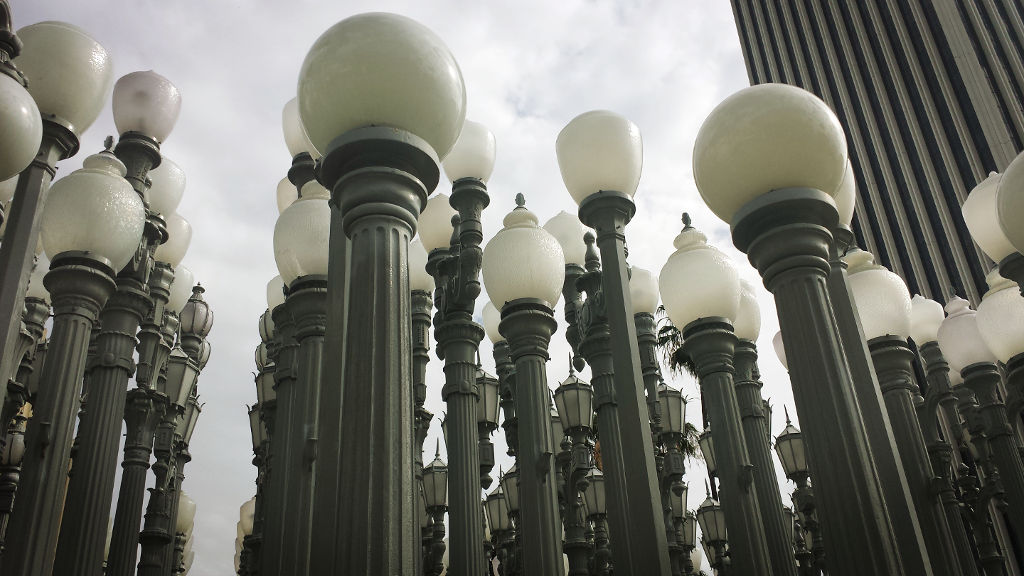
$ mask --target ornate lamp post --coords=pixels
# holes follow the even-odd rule
[[[424,407],[427,392],[426,379],[426,369],[429,361],[431,314],[433,304],[432,295],[434,288],[434,280],[426,271],[428,256],[420,240],[415,240],[410,243],[409,252],[409,266],[412,316],[413,384],[415,408],[414,429],[414,468],[417,484],[422,485],[423,447],[433,414]],[[425,526],[429,519],[424,512],[419,519],[420,526]],[[422,573],[422,566],[417,562],[417,570]]]
[[[351,271],[334,286],[346,286],[328,307],[328,342],[332,331],[344,330],[342,361],[326,363],[323,377],[316,487],[311,569],[363,573],[410,573],[414,567],[413,555],[402,553],[416,537],[413,455],[414,433],[410,292],[407,253],[421,210],[439,178],[438,161],[450,151],[462,129],[465,112],[465,92],[458,66],[443,42],[423,25],[394,14],[371,13],[350,17],[333,26],[317,40],[301,66],[298,93],[300,115],[314,148],[324,153],[318,178],[332,193],[332,235],[343,229],[349,244],[331,243],[331,270]],[[335,510],[347,505],[351,512],[338,519]],[[350,461],[361,461],[362,466],[347,466]]]
[[[549,396],[545,367],[550,339],[557,326],[553,314],[553,307],[560,295],[564,271],[564,259],[557,240],[538,226],[537,217],[524,207],[525,201],[521,194],[517,196],[517,207],[504,218],[504,227],[488,243],[484,250],[483,279],[492,301],[502,303],[499,330],[509,343],[511,357],[516,367],[516,413],[520,420],[518,457],[521,509],[524,574],[555,574],[563,572],[562,542],[558,503],[558,473],[553,460],[555,449],[549,405]]]
[[[729,548],[729,535],[727,529],[727,523],[725,514],[719,502],[711,497],[709,490],[706,499],[697,509],[696,517],[701,529],[703,543],[708,554],[709,561],[713,569],[720,571],[724,568],[722,567],[732,563],[726,558],[726,553]]]
[[[26,435],[27,448],[18,502],[9,533],[13,537],[3,560],[4,573],[33,574],[51,571],[64,498],[74,422],[85,365],[89,335],[102,307],[114,289],[113,274],[130,260],[139,245],[145,222],[145,209],[142,200],[124,179],[125,166],[108,151],[88,157],[83,168],[52,186],[41,220],[44,249],[52,256],[51,268],[44,281],[53,299],[54,322],[49,351],[40,380],[46,383],[37,394],[33,418]],[[96,568],[102,564],[103,531],[101,527]],[[120,226],[109,226],[107,222],[119,222]]]
[[[587,486],[583,493],[583,499],[587,517],[594,526],[594,553],[592,561],[591,573],[600,576],[607,576],[613,572],[613,550],[609,547],[610,541],[607,518],[609,512],[604,472],[597,468],[592,468],[586,477]]]
[[[666,520],[669,549],[673,564],[673,573],[683,560],[684,551],[688,556],[688,550],[683,550],[678,541],[679,524],[684,521],[686,513],[686,503],[687,485],[681,481],[685,472],[685,462],[680,445],[685,441],[686,423],[685,418],[686,402],[681,392],[662,383],[658,390],[659,410],[659,437],[664,450],[662,461],[661,484],[663,503],[667,509]]]
[[[445,174],[454,182],[451,197],[440,194],[430,199],[420,219],[420,236],[429,255],[427,270],[435,280],[435,309],[434,325],[438,357],[444,361],[445,383],[441,394],[446,403],[449,434],[446,440],[450,470],[450,516],[449,557],[455,573],[476,574],[484,570],[486,559],[481,544],[483,540],[483,512],[480,498],[482,429],[478,429],[478,404],[485,402],[477,385],[476,372],[473,364],[485,330],[472,319],[476,298],[480,292],[481,243],[484,237],[480,221],[482,210],[489,204],[486,183],[493,169],[495,154],[495,138],[483,125],[466,120],[459,137],[444,163]],[[494,465],[492,455],[488,470]]]
[[[593,387],[571,373],[554,392],[554,400],[564,432],[571,440],[568,457],[562,471],[565,487],[563,521],[565,525],[565,552],[568,558],[570,576],[586,576],[588,572],[588,559],[590,555],[590,547],[586,537],[585,517],[580,510],[582,505],[580,493],[586,490],[587,477],[593,466],[593,444],[591,440],[593,411]]]
[[[500,477],[499,482],[502,491],[506,496],[509,517],[513,534],[513,540],[510,545],[511,547],[509,567],[505,570],[505,576],[513,576],[521,574],[523,558],[522,535],[522,528],[519,503],[519,475],[516,464]]]
[[[14,505],[16,493],[20,478],[21,466],[25,451],[25,434],[27,418],[19,414],[12,421],[6,435],[6,442],[0,455],[0,553],[3,552],[8,522]]]
[[[0,251],[0,269],[3,279],[0,286],[0,382],[6,382],[13,374],[19,359],[13,357],[24,304],[25,290],[39,236],[43,209],[58,160],[69,158],[78,151],[80,135],[95,121],[104,105],[113,80],[113,66],[104,48],[80,28],[62,22],[42,22],[21,28],[16,37],[6,36],[0,51],[11,57],[13,45],[20,43],[22,52],[17,56],[17,69],[30,80],[27,90],[42,116],[42,139],[31,162],[20,177],[6,220],[6,229]],[[0,27],[10,30],[10,11],[5,1],[0,8]],[[12,71],[7,57],[1,57],[5,71]],[[6,395],[6,386],[0,386],[0,407]],[[15,121],[10,128],[12,137],[17,130]]]
[[[830,557],[837,572],[904,574],[903,555],[914,556],[916,548],[899,551],[892,525],[884,511],[886,504],[854,390],[854,382],[834,314],[826,282],[833,245],[831,230],[837,228],[839,216],[833,196],[842,179],[847,161],[845,139],[838,121],[826,104],[808,92],[790,86],[767,84],[744,89],[725,100],[713,111],[700,130],[695,147],[694,172],[699,191],[711,210],[732,226],[734,244],[749,257],[776,300],[787,351],[801,351],[790,371],[796,403],[805,427],[810,431],[807,442],[814,477],[818,480],[820,513]],[[787,136],[783,142],[777,136],[784,132]]]
[[[499,400],[499,380],[494,376],[488,373],[478,364],[475,380],[480,395],[477,405],[477,414],[479,437],[479,481],[482,489],[486,490],[494,482],[490,475],[495,463],[494,447],[489,436],[498,428],[498,421],[500,409]]]
[[[423,491],[427,513],[430,515],[433,527],[429,558],[424,561],[424,574],[431,576],[438,576],[444,571],[443,558],[445,550],[444,538],[445,534],[444,516],[448,509],[447,490],[449,478],[449,471],[447,465],[440,457],[438,444],[434,460],[423,469]]]
[[[492,352],[499,381],[499,406],[502,412],[502,426],[508,449],[507,454],[517,460],[518,451],[518,420],[516,416],[514,395],[515,389],[515,367],[511,359],[508,343],[499,331],[501,315],[492,302],[487,301],[483,309],[483,316],[485,332],[492,343]]]
[[[513,531],[507,501],[499,483],[487,497],[485,504],[485,509],[494,547],[494,555],[498,559],[500,573],[504,576],[511,576],[510,566],[512,553]]]
[[[634,195],[640,178],[642,159],[642,141],[637,126],[620,115],[606,111],[591,111],[576,117],[559,134],[556,147],[562,178],[570,194],[579,205],[580,220],[597,231],[597,245],[601,252],[601,289],[609,336],[601,351],[586,356],[599,358],[597,372],[616,374],[616,378],[594,378],[603,460],[613,509],[609,514],[616,564],[622,572],[669,576],[670,566],[648,412],[641,392],[643,380],[626,265],[624,229],[635,212]]]

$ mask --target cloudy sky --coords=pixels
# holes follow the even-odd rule
[[[281,131],[281,109],[296,93],[297,76],[306,51],[323,31],[342,18],[365,11],[390,11],[410,16],[434,30],[446,41],[460,65],[466,83],[469,118],[487,125],[498,138],[497,164],[490,182],[491,203],[483,218],[487,238],[494,233],[520,191],[543,223],[560,210],[576,211],[561,182],[554,151],[555,136],[570,119],[589,109],[609,109],[627,116],[641,128],[645,146],[644,172],[636,198],[637,215],[627,230],[632,264],[657,272],[670,253],[685,210],[712,241],[733,255],[744,276],[760,283],[743,256],[731,248],[727,227],[705,208],[692,181],[691,156],[694,138],[703,119],[719,101],[748,83],[728,1],[660,2],[649,0],[537,2],[373,1],[356,0],[283,2],[224,0],[160,2],[38,0],[12,2],[16,28],[44,20],[63,20],[84,28],[111,52],[117,76],[149,68],[174,81],[183,95],[182,115],[162,151],[184,168],[189,182],[179,212],[193,224],[194,236],[184,263],[194,271],[216,313],[212,359],[200,379],[200,392],[205,405],[194,439],[185,488],[198,505],[192,574],[207,576],[231,574],[238,506],[256,490],[245,405],[255,402],[253,351],[258,343],[257,318],[266,307],[264,286],[277,272],[272,252],[276,186],[291,164]],[[787,377],[771,351],[771,338],[778,326],[773,305],[762,289],[762,369],[766,394],[776,408],[772,428],[776,433],[783,428],[782,404],[793,405]],[[79,167],[85,155],[101,150],[104,136],[115,133],[110,106],[84,135],[80,155],[61,164],[59,177]],[[568,353],[563,326],[552,343],[549,385],[567,376]],[[428,409],[442,414],[440,363],[434,358],[430,365]],[[690,508],[695,508],[703,498],[704,466],[690,463]],[[700,425],[696,385],[690,380],[672,376],[668,380],[692,398],[688,419]],[[490,345],[485,339],[481,350],[486,369],[493,372]],[[432,447],[441,427],[435,422],[426,446]],[[499,453],[504,453],[504,441],[496,437]]]

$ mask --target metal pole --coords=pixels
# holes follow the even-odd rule
[[[412,323],[413,381],[415,408],[414,431],[414,467],[416,486],[422,486],[423,472],[423,447],[433,415],[424,408],[427,388],[426,383],[426,370],[429,359],[432,298],[430,293],[414,289],[411,294]],[[423,554],[415,554],[414,574],[418,576],[424,574]],[[424,519],[420,517],[421,510],[418,505],[415,510],[416,514],[416,526],[422,526]]]
[[[157,460],[152,466],[155,478],[154,487],[150,489],[150,496],[146,511],[144,528],[139,535],[141,549],[137,575],[142,576],[162,576],[162,569],[165,546],[171,543],[173,538],[170,525],[172,489],[174,481],[173,477],[175,432],[178,409],[173,403],[169,403],[157,431],[154,442],[154,452]]]
[[[506,303],[502,308],[500,331],[507,339],[516,371],[516,413],[520,418],[518,460],[521,524],[517,526],[522,536],[523,574],[564,574],[561,530],[558,502],[558,473],[553,461],[555,450],[549,405],[549,393],[545,367],[549,357],[547,351],[551,336],[557,327],[552,310],[546,303],[528,299],[520,299]]]
[[[55,258],[44,280],[53,302],[54,320],[49,350],[41,377],[45,385],[38,391],[33,416],[26,432],[26,449],[17,505],[8,530],[8,544],[0,567],[5,575],[32,576],[51,573],[64,500],[75,415],[79,406],[81,381],[84,373],[89,336],[103,306],[115,287],[112,270],[105,264],[73,253],[66,253]]]
[[[830,271],[829,260],[833,247],[831,230],[835,228],[839,217],[832,198],[819,191],[807,189],[778,189],[745,205],[734,217],[732,231],[734,244],[747,255],[762,276],[765,285],[775,298],[785,344],[793,361],[790,368],[794,397],[804,430],[809,463],[818,494],[818,505],[831,573],[837,576],[848,574],[905,574],[872,453],[853,389],[855,385],[834,313],[826,281]]]

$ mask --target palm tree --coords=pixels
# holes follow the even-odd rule
[[[657,311],[658,327],[658,336],[657,346],[664,362],[668,365],[670,373],[676,376],[688,375],[697,378],[691,359],[683,352],[682,346],[683,340],[681,331],[673,325],[667,315],[663,306],[659,306]],[[686,459],[702,459],[698,442],[700,431],[690,422],[685,423],[683,440],[679,448]],[[688,403],[692,398],[686,397]]]

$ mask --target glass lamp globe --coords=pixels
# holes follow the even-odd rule
[[[776,438],[775,447],[776,453],[787,477],[807,473],[809,469],[802,433],[790,422],[787,415],[786,427]]]
[[[668,315],[674,325],[681,329],[700,318],[721,317],[734,321],[739,311],[741,289],[738,272],[725,254],[707,244],[707,238],[702,232],[690,226],[687,218],[685,229],[674,239],[675,252],[670,255],[659,276],[661,299]]]
[[[428,509],[434,508],[447,505],[448,468],[445,462],[441,459],[438,451],[434,460],[424,467],[423,474],[424,493]]]
[[[168,237],[164,243],[158,246],[153,257],[158,261],[163,262],[173,267],[177,267],[187,252],[192,236],[192,226],[179,214],[175,212],[165,215],[165,220]]]
[[[409,246],[408,260],[410,281],[410,289],[432,293],[435,287],[434,279],[426,270],[428,255],[421,241],[417,239],[412,241]]]
[[[283,108],[282,117],[282,123],[285,142],[286,146],[291,157],[294,157],[304,152],[310,154],[314,159],[320,156],[310,141],[299,114],[298,103],[297,97],[288,101]]]
[[[713,438],[710,423],[705,430],[698,436],[698,446],[705,461],[707,469],[711,475],[717,474],[717,463],[715,454]]]
[[[995,172],[991,172],[988,177],[970,191],[961,208],[964,220],[973,239],[986,255],[997,263],[1016,250],[1004,233],[999,223],[998,209],[996,196],[1001,180],[1001,175]]]
[[[247,536],[252,535],[255,512],[255,497],[243,503],[240,507],[240,520],[243,534]]]
[[[323,33],[315,42],[305,58],[300,71],[297,91],[301,119],[314,148],[325,154],[332,140],[351,130],[368,126],[390,126],[411,132],[426,141],[441,160],[450,152],[462,129],[466,108],[465,89],[461,72],[449,49],[436,34],[424,26],[404,16],[380,12],[359,14],[342,20]]]
[[[513,466],[500,477],[499,483],[506,498],[510,513],[514,513],[519,511],[519,495],[518,472],[514,463]]]
[[[462,130],[451,151],[443,161],[443,167],[446,175],[451,182],[464,178],[476,178],[486,183],[492,174],[496,155],[496,143],[494,135],[482,124],[469,120],[465,120]]]
[[[183,491],[179,491],[178,513],[176,521],[176,532],[183,533],[187,532],[191,527],[194,521],[196,510],[196,503]]]
[[[136,132],[141,133],[159,142],[164,142],[172,130],[179,116],[181,105],[181,96],[176,86],[163,76],[150,70],[130,73],[118,79],[114,86],[112,101],[112,106],[115,125],[119,133]]]
[[[851,162],[848,159],[841,183],[837,189],[834,197],[839,215],[839,222],[847,228],[851,228],[856,202],[856,185],[855,176]]]
[[[984,296],[978,307],[976,317],[978,329],[984,342],[1000,362],[1005,364],[1013,357],[1024,352],[1024,299],[1016,283],[1001,276],[997,267],[988,274],[987,279],[990,289]]]
[[[793,86],[769,83],[744,88],[722,101],[705,120],[696,137],[693,156],[693,169],[696,185],[706,204],[723,221],[731,223],[736,212],[747,203],[773,190],[797,187],[816,189],[834,196],[842,181],[847,164],[847,148],[845,135],[837,118],[828,105],[811,93]]]
[[[653,314],[657,311],[659,299],[659,292],[658,277],[648,270],[633,266],[631,270],[629,281],[629,288],[634,314],[644,313]]]
[[[592,195],[600,191],[616,191],[632,197],[636,191],[642,171],[643,157],[642,138],[638,127],[625,117],[607,110],[593,110],[577,116],[564,127],[556,139],[556,153],[563,181],[572,198],[579,204]]]
[[[527,298],[541,300],[553,308],[560,298],[565,272],[565,262],[561,247],[555,237],[538,226],[537,217],[524,206],[521,195],[517,200],[518,206],[503,218],[504,228],[497,232],[484,248],[482,272],[485,288],[492,301],[503,306],[510,301]]]
[[[286,298],[284,292],[284,282],[280,275],[277,275],[268,282],[266,290],[266,293],[268,308],[271,312],[279,306],[284,304]]]
[[[285,285],[290,286],[294,280],[302,276],[313,275],[326,275],[328,270],[328,248],[330,233],[331,210],[328,204],[329,195],[325,189],[313,180],[304,186],[300,198],[279,215],[274,232],[274,250],[277,266]]]
[[[696,515],[704,540],[710,542],[719,542],[727,540],[727,530],[725,522],[724,514],[718,501],[708,495],[706,499],[698,508]]]
[[[509,511],[507,501],[499,484],[487,497],[485,504],[485,508],[489,525],[493,531],[506,531],[512,528],[509,516]]]
[[[755,343],[760,333],[761,319],[756,288],[751,282],[741,278],[740,283],[741,288],[739,309],[734,324],[734,332],[739,339]]]
[[[191,270],[180,264],[174,268],[174,277],[170,286],[167,310],[179,314],[186,304],[192,293],[192,288],[194,284],[194,276]]]
[[[1024,226],[1020,226],[1024,219],[1024,153],[1021,153],[1009,164],[1000,180],[996,193],[997,216],[1001,230],[1017,252],[1024,253]]]
[[[931,342],[936,342],[938,330],[945,318],[945,314],[941,304],[933,300],[925,298],[920,295],[914,295],[911,301],[910,336],[918,346]]]
[[[572,431],[581,428],[591,428],[593,415],[593,389],[590,384],[578,378],[574,373],[567,378],[554,390],[554,402],[564,430]],[[555,438],[556,446],[561,441],[561,437]]]
[[[19,176],[16,172],[15,174],[7,179],[0,182],[0,202],[4,207],[5,211],[9,207],[9,203],[15,194]]]
[[[905,339],[910,336],[911,313],[912,307],[910,294],[905,283],[899,276],[882,266],[875,264],[873,254],[855,248],[842,258],[849,264],[849,282],[866,340],[888,335],[894,335]]]
[[[297,200],[298,196],[298,189],[286,178],[282,178],[279,182],[277,187],[276,196],[277,207],[280,213]]]
[[[491,301],[487,301],[484,305],[482,316],[486,335],[493,345],[506,340],[500,333],[499,328],[501,317],[500,313]]]
[[[603,515],[607,514],[607,505],[605,481],[602,471],[596,467],[591,469],[587,475],[588,485],[583,494],[584,501],[589,515]]]
[[[985,343],[980,332],[975,311],[971,309],[967,301],[958,297],[953,297],[945,307],[947,316],[939,328],[937,335],[939,344],[952,372],[959,374],[967,367],[977,363],[994,363],[997,359]]]
[[[41,234],[45,252],[51,260],[59,254],[71,251],[86,252],[109,261],[114,271],[119,271],[130,261],[138,248],[145,225],[145,208],[142,200],[124,178],[126,170],[124,164],[109,152],[102,152],[86,158],[82,168],[53,183],[41,216]]]
[[[168,158],[163,157],[160,164],[149,172],[148,176],[152,183],[146,194],[146,198],[150,209],[154,212],[168,216],[176,211],[182,199],[186,183],[185,173],[176,163]]]
[[[48,290],[45,288],[43,279],[49,269],[50,262],[45,256],[39,255],[36,259],[33,269],[29,277],[29,283],[27,288],[26,297],[39,299],[49,304],[50,298]]]
[[[436,249],[447,249],[450,245],[453,232],[452,218],[458,213],[450,204],[450,197],[442,193],[438,193],[428,199],[426,206],[420,216],[418,226],[419,236],[428,254]]]
[[[498,424],[499,414],[499,386],[498,379],[493,375],[486,372],[482,368],[478,367],[475,375],[475,379],[479,393],[479,398],[477,402],[477,422],[481,424],[486,424],[492,428],[496,428]]]
[[[113,82],[114,68],[106,50],[82,29],[66,22],[46,21],[23,27],[16,33],[24,45],[21,53],[15,60],[15,64],[30,81],[28,89],[42,114],[55,116],[68,123],[75,135],[80,136],[95,120],[104,106]]]
[[[562,248],[566,263],[584,266],[585,262],[586,248],[584,237],[588,229],[584,226],[577,216],[565,211],[561,211],[544,224],[543,228],[556,238]]]
[[[788,363],[781,331],[778,331],[772,339],[773,347],[780,362],[784,368],[788,370]]]
[[[30,164],[39,149],[42,136],[42,119],[38,108],[33,98],[20,83],[3,73],[0,77],[0,123],[4,128],[0,133],[0,180],[5,180],[16,176]]]
[[[660,423],[662,432],[678,434],[683,434],[685,431],[685,421],[686,401],[682,394],[682,392],[667,385],[661,385],[658,390],[658,399],[661,409],[662,418]]]

